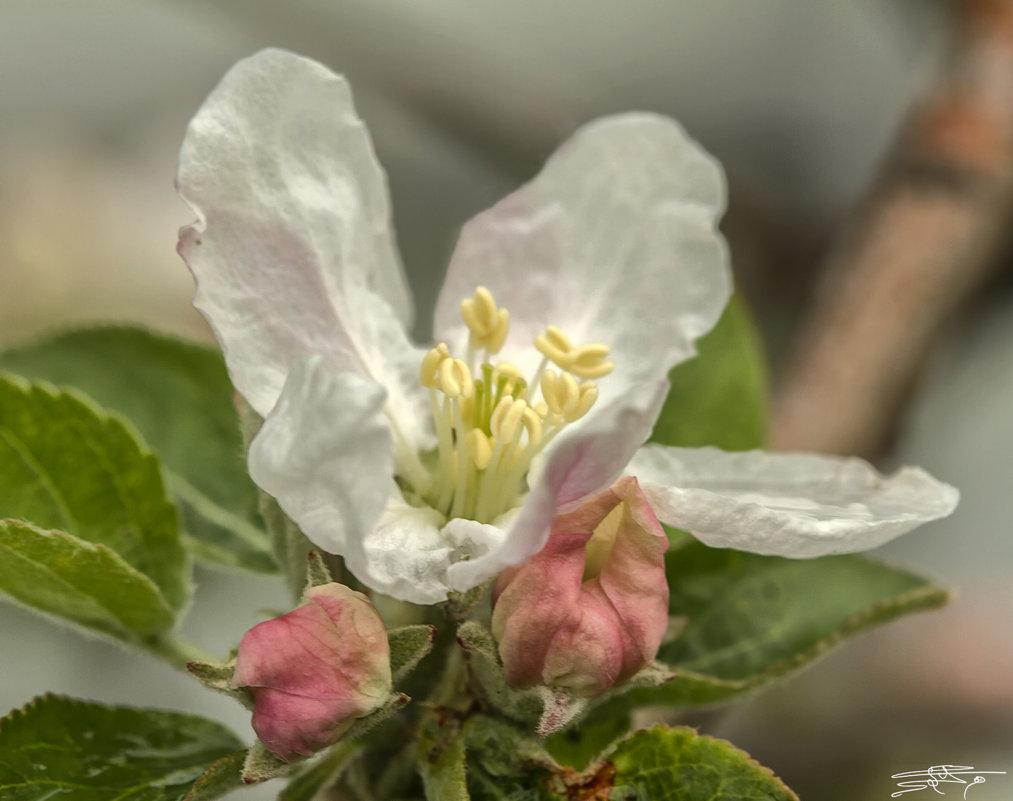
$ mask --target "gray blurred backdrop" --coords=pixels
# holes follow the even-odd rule
[[[174,252],[176,230],[190,218],[172,190],[177,150],[188,119],[232,62],[266,45],[282,46],[315,58],[348,75],[390,178],[399,242],[420,309],[418,334],[422,336],[458,226],[535,172],[544,157],[581,122],[603,113],[646,108],[671,114],[726,165],[732,203],[726,224],[735,267],[767,337],[774,378],[808,300],[821,253],[866,189],[904,113],[939,68],[947,38],[948,6],[926,0],[661,0],[537,2],[270,0],[0,0],[0,346],[24,340],[41,331],[84,321],[132,321],[206,340],[209,332],[189,304],[192,281]],[[914,617],[862,637],[804,674],[722,713],[708,712],[685,718],[751,752],[806,799],[887,799],[895,789],[890,774],[946,763],[1013,772],[1012,492],[1013,304],[1009,281],[999,277],[951,323],[920,379],[884,465],[917,462],[964,492],[958,513],[883,549],[888,557],[928,571],[959,591],[947,610]],[[5,603],[0,610],[0,712],[47,690],[111,702],[154,705],[218,716],[249,737],[247,714],[155,661],[55,627]],[[281,587],[261,577],[201,572],[186,630],[199,644],[223,655],[257,619],[256,609],[286,606]],[[1013,774],[972,790],[973,801],[1007,798],[1013,793]],[[277,790],[267,784],[245,797],[272,798]]]

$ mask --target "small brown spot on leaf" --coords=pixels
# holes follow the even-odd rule
[[[604,762],[590,770],[579,773],[570,769],[566,769],[548,779],[550,791],[571,801],[608,801],[614,786],[616,771],[615,766],[610,762]]]

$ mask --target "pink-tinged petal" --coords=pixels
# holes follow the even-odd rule
[[[292,364],[310,354],[321,354],[332,370],[359,372],[387,388],[390,408],[399,417],[426,405],[415,379],[420,353],[411,346],[404,329],[410,318],[410,299],[394,244],[385,176],[376,159],[367,131],[355,112],[347,82],[317,63],[280,50],[265,50],[233,66],[190,123],[181,151],[177,185],[181,196],[198,215],[198,222],[181,230],[179,250],[198,282],[194,302],[215,330],[235,385],[258,413],[265,417],[274,406]]]
[[[957,504],[958,490],[936,480],[919,468],[907,467],[885,477],[861,459],[802,454],[767,453],[756,451],[730,454],[713,448],[683,449],[649,445],[640,451],[628,467],[628,474],[636,475],[660,520],[687,531],[711,547],[726,547],[769,555],[802,558],[872,549],[926,522],[950,515]]]
[[[340,636],[339,645],[341,656],[338,671],[358,695],[372,699],[372,707],[387,698],[391,687],[389,648],[386,629],[382,619],[367,597],[340,584],[332,583],[311,588],[304,594],[308,602],[316,604],[325,611]],[[335,692],[333,697],[340,698],[348,695]]]
[[[310,588],[303,605],[278,618],[257,625],[243,637],[238,650],[232,686],[249,687],[254,696],[253,728],[266,747],[285,761],[309,755],[337,740],[354,721],[382,705],[392,691],[388,641],[382,620],[365,596],[337,583]]]
[[[516,565],[544,547],[554,517],[561,511],[566,511],[609,486],[622,474],[627,463],[650,434],[669,387],[668,381],[658,381],[633,388],[625,398],[616,399],[584,424],[561,436],[542,463],[533,468],[529,480],[532,487],[518,511],[493,523],[507,531],[500,547],[471,553],[466,561],[457,561],[446,571],[449,588],[463,590],[475,586],[508,566]]]
[[[584,126],[551,157],[537,178],[464,225],[436,308],[435,330],[440,338],[460,348],[468,336],[459,316],[458,304],[484,284],[511,314],[511,335],[500,356],[529,371],[539,357],[529,346],[548,324],[559,326],[575,344],[598,342],[610,345],[616,370],[599,384],[601,405],[625,394],[631,386],[664,378],[671,366],[694,355],[693,341],[713,327],[729,297],[731,285],[727,248],[715,225],[725,206],[725,184],[720,166],[668,118],[644,113],[606,117]]]
[[[266,748],[285,761],[292,761],[301,756],[310,756],[319,750],[337,741],[354,722],[355,717],[341,717],[333,714],[332,700],[308,698],[270,689],[254,689],[255,707],[252,719],[252,726],[258,738]]]
[[[624,658],[618,680],[625,680],[654,659],[669,622],[668,610],[669,592],[664,566],[664,555],[668,547],[668,539],[646,497],[635,480],[624,478],[617,482],[612,491],[625,505],[625,514],[608,561],[597,579],[597,587],[607,605],[623,623]]]
[[[295,365],[274,410],[251,443],[247,461],[254,483],[278,500],[280,506],[315,544],[329,552],[341,554],[351,561],[362,561],[363,535],[374,527],[384,511],[392,482],[394,463],[390,428],[382,411],[384,389],[358,373],[331,373],[322,357],[316,356]]]
[[[555,472],[554,481],[559,481],[556,493],[557,508],[564,510],[609,486],[621,475],[625,467],[650,435],[669,389],[667,379],[631,387],[625,397],[616,399],[602,408],[583,426],[575,427],[573,433],[565,436],[551,453],[546,472]]]
[[[579,695],[594,696],[630,677],[654,659],[668,623],[668,591],[664,570],[667,538],[634,479],[625,478],[571,512],[555,518],[547,546],[520,566],[503,571],[494,588],[492,624],[509,682],[519,686],[538,684],[562,686]]]

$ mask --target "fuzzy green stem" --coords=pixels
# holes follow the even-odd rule
[[[213,663],[217,661],[215,657],[197,646],[180,638],[174,632],[170,634],[152,638],[141,643],[142,647],[151,653],[167,661],[175,667],[185,670],[188,662],[200,662]]]

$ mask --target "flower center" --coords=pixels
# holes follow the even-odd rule
[[[419,379],[429,392],[438,440],[436,474],[424,500],[450,518],[461,517],[488,523],[517,504],[525,489],[525,477],[533,459],[568,425],[585,416],[599,395],[595,380],[611,372],[614,364],[607,360],[609,347],[600,343],[574,346],[560,329],[551,325],[532,344],[544,357],[532,376],[526,380],[516,366],[508,362],[490,363],[489,358],[499,352],[505,343],[509,327],[509,312],[497,305],[490,290],[478,286],[473,297],[461,302],[461,315],[470,332],[466,359],[454,358],[444,342],[431,349],[422,360]],[[475,370],[476,356],[483,356]],[[559,370],[547,369],[550,363]]]

